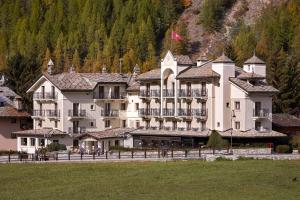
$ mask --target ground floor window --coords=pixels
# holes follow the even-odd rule
[[[74,147],[78,147],[79,145],[79,141],[77,140],[73,140],[73,145]]]
[[[35,146],[35,138],[30,138],[30,144],[31,146]]]
[[[41,138],[39,140],[39,146],[44,147],[45,145],[45,139]]]
[[[21,145],[23,146],[27,146],[27,138],[21,138]]]

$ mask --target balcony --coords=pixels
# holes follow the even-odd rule
[[[125,100],[126,96],[126,94],[124,93],[121,94],[119,93],[103,94],[105,93],[99,94],[94,93],[94,94],[93,98],[95,102],[100,101],[110,101],[121,100]]]
[[[153,109],[149,109],[141,108],[143,109],[139,109],[139,116],[142,117],[146,118],[155,117],[159,117],[160,115],[160,109],[157,108]]]
[[[68,129],[68,133],[71,134],[79,134],[86,133],[86,127],[69,127]]]
[[[101,112],[101,116],[107,118],[114,118],[119,117],[119,110],[102,110]]]
[[[208,114],[207,109],[193,109],[192,113],[193,111],[193,115],[196,119],[197,118],[201,120],[206,120],[208,116],[207,114],[207,112]]]
[[[192,93],[191,90],[180,89],[179,91],[178,89],[178,96],[182,98],[189,98],[190,97],[191,98],[192,97]]]
[[[86,112],[86,110],[68,110],[68,119],[71,120],[83,119],[87,117]]]
[[[269,110],[267,109],[261,109],[259,110],[253,109],[253,117],[254,119],[258,119],[269,118],[270,114]]]
[[[42,103],[49,103],[54,102],[56,101],[58,97],[58,93],[44,92],[45,93],[39,92],[37,92],[33,94],[33,100],[35,100]]]
[[[269,129],[262,126],[257,126],[259,127],[255,127],[255,130],[259,132],[269,132],[270,130]]]
[[[143,99],[148,98],[160,98],[160,90],[141,90],[139,94],[139,97]]]
[[[178,111],[177,115],[180,117],[185,117],[189,118],[190,117],[191,119],[192,115],[192,110],[188,109],[178,109]]]
[[[208,95],[208,90],[206,89],[200,89],[202,90],[198,89],[193,89],[192,92],[192,96],[195,98],[201,98],[206,99]]]
[[[45,111],[43,110],[33,110],[32,117],[34,119],[44,119],[45,115]]]
[[[46,110],[46,117],[48,117],[50,119],[55,120],[59,120],[60,116],[60,110]]]
[[[173,109],[165,109],[167,108],[163,109],[163,116],[169,117],[167,116],[171,117],[174,117],[175,113],[175,110]]]
[[[174,96],[174,90],[170,89],[172,90],[166,89],[164,89],[163,92],[163,97],[169,98],[173,98]]]

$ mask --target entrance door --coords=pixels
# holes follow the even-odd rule
[[[79,103],[73,103],[73,116],[79,116]]]
[[[187,84],[187,96],[190,97],[191,95],[191,83],[189,81]]]
[[[73,133],[79,133],[79,121],[73,121]]]
[[[111,110],[111,104],[109,103],[105,103],[105,114],[106,116],[110,114]]]

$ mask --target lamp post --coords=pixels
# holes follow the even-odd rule
[[[234,111],[235,110],[232,110],[231,117],[231,137],[230,144],[231,152],[229,153],[233,154],[232,143],[232,137],[233,127],[232,123],[234,118],[236,117]]]

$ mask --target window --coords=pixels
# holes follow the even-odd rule
[[[91,111],[95,110],[95,108],[94,104],[91,104],[90,106],[90,110],[93,110]]]
[[[121,110],[126,110],[126,103],[121,103]]]
[[[105,128],[109,128],[110,126],[110,120],[105,120]]]
[[[125,128],[126,128],[126,120],[122,120],[122,127]]]
[[[38,126],[41,127],[42,127],[42,120],[39,120],[38,122]]]
[[[79,145],[79,141],[77,140],[73,140],[73,145],[74,147],[78,147]]]
[[[139,103],[136,103],[135,106],[137,112],[139,109]]]
[[[173,123],[173,128],[172,126],[173,130],[175,130],[177,129],[177,122],[175,121],[171,122]]]
[[[149,129],[150,127],[150,121],[147,120],[146,123],[146,129]]]
[[[23,146],[27,146],[27,138],[21,138],[21,145]]]
[[[30,146],[35,146],[35,138],[30,138]]]
[[[119,140],[115,140],[115,146],[119,146]]]
[[[261,129],[261,122],[257,121],[255,121],[255,130],[260,131]]]
[[[94,122],[90,122],[90,126],[93,127],[94,127]]]
[[[163,121],[159,121],[159,129],[163,129]]]
[[[44,145],[45,147],[45,139],[41,138],[39,140],[39,146],[43,147]]]
[[[235,129],[239,130],[240,128],[240,123],[241,122],[237,121],[235,123]]]
[[[136,121],[136,128],[139,128],[140,126],[140,121]]]
[[[186,123],[187,128],[186,126],[187,130],[191,130],[191,122],[189,121],[187,122]]]
[[[235,108],[236,110],[240,110],[240,103],[241,102],[237,101],[235,103]]]
[[[11,123],[17,123],[17,119],[15,118],[11,118],[10,122],[11,120]]]
[[[217,127],[220,127],[220,122],[217,122]]]
[[[206,123],[203,121],[201,121],[201,129],[203,132],[206,128]]]
[[[230,105],[228,101],[226,104],[227,109],[228,107],[229,109],[229,105]]]
[[[57,128],[58,126],[58,122],[56,121],[54,121],[54,127]]]

